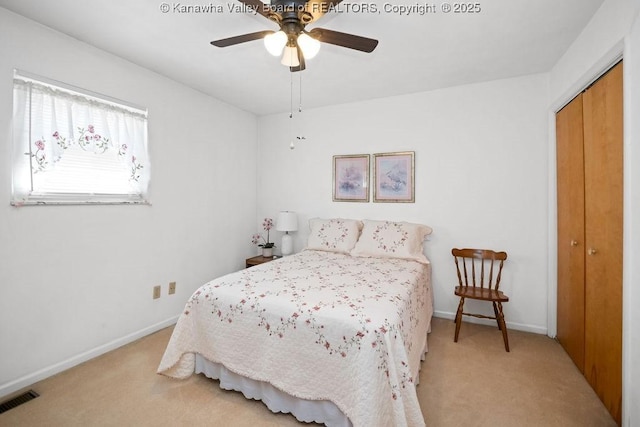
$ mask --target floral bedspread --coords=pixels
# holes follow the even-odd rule
[[[408,260],[353,257],[341,254],[309,250],[218,278],[200,287],[188,301],[178,321],[157,372],[174,378],[185,378],[194,373],[196,352],[238,374],[260,381],[265,381],[295,397],[312,400],[330,400],[340,408],[355,426],[424,426],[415,387],[432,315],[432,294],[430,284],[430,265]]]

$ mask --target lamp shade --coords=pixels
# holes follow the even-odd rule
[[[297,231],[298,228],[297,217],[296,213],[291,211],[281,211],[278,215],[276,225],[276,230],[279,231],[289,232],[292,231]]]
[[[298,67],[300,64],[298,56],[297,47],[287,46],[284,48],[284,52],[282,56],[281,63],[286,66],[293,67]]]

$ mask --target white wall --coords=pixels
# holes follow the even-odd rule
[[[0,7],[0,396],[174,322],[190,294],[200,285],[214,277],[243,266],[243,260],[255,251],[249,240],[255,225],[256,154],[257,122],[255,116],[238,110],[156,74],[34,23]],[[11,165],[12,68],[17,68],[148,107],[150,153],[152,165],[151,206],[38,206],[18,208],[10,207]],[[162,298],[152,300],[152,286],[162,284]],[[177,294],[170,297],[167,293],[169,281],[177,281]]]
[[[638,308],[640,304],[640,251],[640,166],[640,119],[640,84],[640,16],[637,16],[632,29],[627,38],[627,49],[625,53],[625,113],[627,118],[625,133],[625,208],[624,299],[624,352],[625,392],[626,426],[634,426],[640,422],[640,408],[637,404],[640,400],[640,312]],[[640,2],[637,2],[636,8],[640,9]]]
[[[640,122],[636,119],[640,114],[640,21],[638,15],[640,0],[606,0],[577,39],[555,66],[551,73],[550,145],[549,152],[550,160],[555,157],[555,146],[553,114],[557,108],[586,86],[591,80],[604,70],[618,54],[624,53],[624,110],[625,114],[624,171],[623,318],[623,426],[634,426],[640,422],[640,409],[637,404],[640,400],[640,315],[638,309],[640,302],[640,292],[637,285],[640,280],[640,165]],[[554,261],[557,255],[554,244],[550,248],[550,295],[554,296],[556,288],[556,271]],[[550,210],[550,240],[554,240],[556,234],[554,217],[555,211]],[[556,196],[554,187],[550,186],[550,205],[554,206]],[[549,329],[555,334],[555,315],[551,312]],[[555,181],[554,163],[550,167],[550,181]],[[552,297],[550,307],[556,305]]]
[[[601,62],[607,62],[613,50],[619,50],[618,44],[622,43],[634,20],[637,6],[634,6],[630,0],[606,0],[575,41],[553,68],[550,79],[550,94],[552,102],[556,102],[560,100],[568,100],[584,88],[582,82],[587,74],[592,78],[597,76],[591,75],[607,64]]]
[[[426,246],[426,253],[432,262],[436,313],[441,316],[453,316],[459,302],[452,293],[456,278],[450,250],[454,247],[483,247],[507,250],[509,257],[503,283],[504,291],[512,300],[504,306],[509,327],[546,333],[547,280],[547,141],[548,75],[543,74],[305,111],[297,120],[304,122],[302,133],[307,138],[290,151],[291,127],[287,114],[259,117],[259,157],[265,167],[259,170],[258,199],[258,217],[276,215],[279,210],[296,210],[302,225],[295,235],[297,251],[303,247],[308,234],[306,220],[313,216],[402,220],[423,223],[433,227],[434,232]],[[390,152],[394,151],[415,151],[416,202],[411,204],[332,202],[332,155]]]

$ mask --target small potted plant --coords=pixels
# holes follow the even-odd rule
[[[276,245],[270,241],[270,231],[273,226],[273,220],[270,218],[265,218],[263,222],[263,229],[267,232],[267,236],[266,240],[261,234],[254,234],[252,237],[252,243],[262,247],[262,257],[273,257],[273,249]],[[262,241],[263,243],[259,243]]]

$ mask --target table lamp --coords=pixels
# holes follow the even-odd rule
[[[276,230],[280,231],[284,231],[285,233],[282,237],[281,248],[281,252],[283,256],[289,255],[293,253],[293,239],[289,232],[297,231],[297,216],[295,212],[289,211],[282,211],[278,214],[276,226]]]

